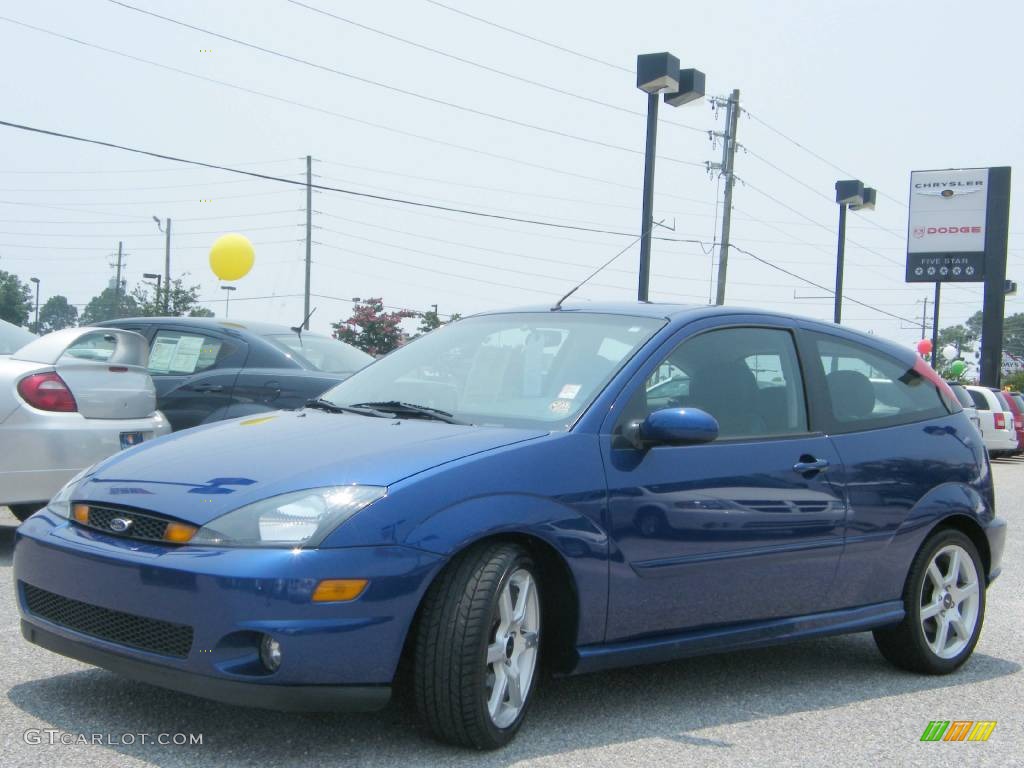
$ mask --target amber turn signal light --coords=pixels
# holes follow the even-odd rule
[[[368,583],[367,579],[329,579],[320,581],[313,593],[312,602],[340,602],[353,600],[361,595]]]
[[[72,506],[72,516],[75,521],[83,525],[89,525],[89,507],[85,504],[77,503]]]
[[[186,543],[193,537],[198,530],[195,526],[177,522],[171,522],[166,525],[163,537],[165,541],[176,543]]]

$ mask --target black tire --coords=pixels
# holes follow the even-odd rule
[[[29,503],[8,505],[8,507],[17,519],[23,522],[30,516],[40,509],[46,506],[46,502],[39,502],[35,503]]]
[[[493,543],[471,548],[450,562],[432,584],[425,597],[417,627],[413,675],[416,705],[421,717],[438,740],[483,750],[498,748],[508,743],[518,732],[536,688],[539,675],[539,660],[519,714],[510,725],[501,729],[494,723],[488,709],[486,650],[491,640],[498,613],[498,598],[513,573],[524,568],[537,584],[537,569],[527,552],[512,543]]]
[[[937,530],[923,543],[913,561],[903,593],[906,616],[899,624],[874,630],[874,639],[882,655],[895,666],[914,672],[937,675],[950,673],[956,670],[969,658],[977,643],[983,625],[986,603],[986,577],[982,562],[974,543],[963,533],[954,529],[946,528]],[[940,550],[952,544],[958,546],[968,554],[973,562],[979,585],[977,619],[969,641],[961,651],[951,658],[943,658],[936,654],[929,645],[921,619],[921,600],[929,565]]]

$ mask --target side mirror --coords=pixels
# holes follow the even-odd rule
[[[715,440],[719,433],[719,425],[715,418],[703,410],[696,408],[665,408],[653,412],[641,421],[635,421],[628,425],[624,435],[636,448],[641,449],[660,444],[681,445],[705,443]]]

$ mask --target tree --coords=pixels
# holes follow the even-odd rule
[[[1015,313],[1004,318],[1003,343],[1003,350],[1014,355],[1024,356],[1024,313]],[[965,324],[980,339],[981,335],[983,314],[980,310],[967,320]]]
[[[215,313],[207,307],[197,306],[189,311],[188,316],[191,317],[215,317]]]
[[[165,297],[163,287],[158,296],[154,286],[147,283],[140,283],[135,287],[130,295],[137,305],[136,315],[143,316],[213,316],[213,313],[195,315],[195,311],[210,312],[198,307],[198,296],[201,287],[197,284],[186,288],[183,284],[183,280],[179,278],[172,281],[167,311],[163,311]]]
[[[32,293],[28,284],[22,282],[15,274],[0,270],[0,318],[15,325],[22,326],[27,325],[32,309]]]
[[[350,344],[374,356],[379,356],[391,351],[407,341],[409,336],[400,328],[402,320],[416,316],[415,312],[404,310],[385,313],[381,298],[369,298],[354,305],[351,316],[347,320],[332,324],[334,338]]]
[[[98,295],[93,297],[86,306],[79,319],[80,325],[90,325],[118,317],[138,316],[138,304],[132,296],[121,295],[112,287],[107,287]]]
[[[70,304],[64,295],[54,295],[45,302],[40,310],[40,333],[48,333],[76,325],[78,318],[78,310],[74,305]]]
[[[420,314],[420,323],[417,329],[417,336],[427,333],[449,322],[454,322],[462,317],[459,313],[452,314],[447,322],[441,320],[439,315],[436,310],[427,311]]]

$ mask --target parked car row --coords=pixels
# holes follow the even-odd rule
[[[171,432],[218,420],[302,406],[373,360],[368,354],[328,337],[264,323],[244,323],[194,318],[133,318],[62,330],[40,337],[0,320],[0,505],[6,505],[22,521],[42,506],[73,475],[116,452]]]
[[[964,388],[973,401],[978,416],[981,434],[989,454],[993,458],[1012,456],[1024,453],[1024,411],[1018,401],[1012,399],[1000,389],[968,384]]]

